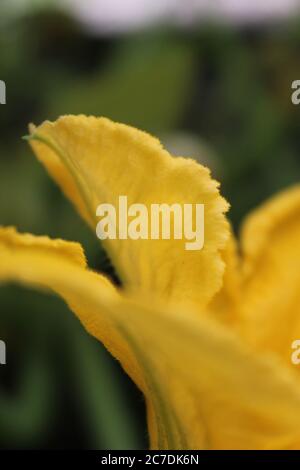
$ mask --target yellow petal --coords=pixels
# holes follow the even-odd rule
[[[0,279],[8,281],[15,281],[34,284],[52,290],[60,295],[68,302],[72,302],[72,292],[70,296],[64,289],[64,283],[61,283],[61,277],[67,276],[69,285],[74,279],[74,286],[78,275],[80,281],[82,276],[85,283],[97,283],[98,289],[102,288],[105,295],[114,296],[118,295],[115,288],[107,278],[87,269],[85,256],[81,245],[77,243],[51,239],[45,236],[39,237],[28,234],[20,234],[13,227],[6,228],[0,227]],[[103,321],[102,333],[105,344],[113,354],[116,348],[118,353],[129,358],[130,354],[122,338],[118,336],[115,341],[116,332],[114,328],[111,332],[111,327]],[[86,307],[85,303],[80,301],[80,296],[77,296],[78,300],[76,308],[80,313],[80,319],[87,325],[93,322],[93,316]],[[135,376],[135,381],[139,384],[139,377]],[[119,353],[123,347],[125,352]],[[46,280],[50,278],[51,282]]]
[[[188,300],[200,306],[206,304],[221,287],[224,265],[220,251],[225,245],[229,232],[224,213],[227,209],[227,204],[219,194],[218,185],[211,177],[208,170],[194,161],[181,158],[172,158],[156,139],[145,133],[125,125],[114,123],[104,118],[80,116],[65,116],[52,123],[46,122],[37,128],[31,127],[31,144],[38,158],[72,201],[93,230],[96,230],[96,209],[100,203],[109,203],[118,208],[119,196],[128,196],[128,205],[135,203],[144,203],[149,211],[151,203],[205,204],[205,240],[203,249],[196,251],[185,251],[185,240],[105,240],[103,244],[125,285],[134,290],[157,293],[164,297],[179,301]]]
[[[208,306],[208,310],[211,316],[213,316],[219,321],[228,326],[234,327],[240,322],[240,318],[239,305],[240,307],[242,293],[241,288],[241,261],[238,252],[237,241],[236,243],[232,228],[231,233],[225,248],[221,252],[223,260],[225,265],[225,269],[222,288],[213,298]]]
[[[253,345],[261,349],[277,351],[291,365],[291,344],[296,339],[300,339],[300,198],[300,186],[296,186],[283,192],[264,204],[247,218],[243,227],[242,234],[243,267],[244,275],[243,298],[244,332]]]
[[[17,248],[25,252],[33,249],[44,255],[58,255],[67,261],[82,267],[86,267],[86,260],[84,252],[80,244],[73,242],[68,242],[64,240],[58,239],[53,240],[46,236],[41,236],[37,237],[30,234],[19,234],[14,227],[0,227],[0,235],[1,239],[0,248],[0,263],[3,256],[9,251],[13,252]]]
[[[185,311],[169,311],[147,307],[134,303],[122,306],[129,321],[128,326],[132,338],[138,339],[141,349],[150,353],[142,360],[147,360],[156,382],[161,384],[162,395],[167,401],[167,411],[171,415],[166,417],[167,436],[171,438],[166,442],[170,448],[211,449],[300,449],[300,432],[299,428],[300,410],[300,381],[291,374],[277,362],[271,359],[261,359],[249,352],[232,334],[206,318],[196,318]]]
[[[205,318],[195,316],[189,312],[164,307],[135,299],[121,297],[106,279],[89,271],[51,248],[51,254],[40,248],[40,242],[24,245],[21,235],[13,238],[13,242],[8,240],[7,233],[0,231],[1,262],[0,267],[0,280],[5,281],[15,281],[35,286],[48,288],[58,293],[78,316],[90,333],[100,339],[116,357],[145,394],[148,408],[148,419],[152,447],[176,449],[200,448],[215,449],[241,448],[271,449],[300,448],[300,382],[288,370],[273,362],[253,357],[237,339],[220,326]]]

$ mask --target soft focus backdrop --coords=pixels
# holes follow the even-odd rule
[[[94,234],[90,232],[39,165],[21,137],[27,133],[27,123],[57,118],[60,114],[77,113],[101,115],[136,126],[157,135],[172,153],[194,157],[211,168],[214,176],[221,181],[223,193],[232,205],[230,216],[237,231],[242,218],[247,212],[273,193],[300,179],[299,108],[291,104],[291,82],[300,78],[300,23],[297,0],[248,1],[224,0],[216,2],[201,0],[64,0],[58,1],[0,0],[0,78],[7,84],[7,105],[0,105],[0,225],[15,225],[19,230],[79,241],[84,245],[91,266],[116,277]],[[0,366],[0,448],[59,449],[107,449],[146,448],[147,440],[143,397],[98,342],[88,336],[75,318],[58,299],[11,286],[0,288],[0,338],[7,343],[7,366]]]

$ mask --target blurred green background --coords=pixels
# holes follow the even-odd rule
[[[297,17],[284,22],[251,24],[233,22],[226,24],[200,22],[184,28],[160,23],[125,33],[103,34],[85,27],[68,12],[42,2],[26,2],[27,6],[15,11],[4,0],[0,7],[0,78],[7,84],[7,104],[0,107],[0,225],[15,225],[19,230],[79,241],[85,248],[91,266],[107,273],[117,282],[112,268],[97,241],[37,162],[21,137],[27,133],[27,123],[57,118],[60,114],[79,113],[101,115],[139,127],[157,135],[172,153],[196,157],[211,168],[214,176],[222,182],[222,192],[232,204],[230,215],[236,231],[243,216],[260,202],[277,191],[299,180],[300,172],[299,109],[291,104],[291,82],[300,78],[300,22]],[[7,343],[7,366],[0,366],[0,448],[57,449],[135,449],[148,447],[143,397],[99,343],[88,336],[73,315],[58,299],[12,286],[0,288],[0,338]]]

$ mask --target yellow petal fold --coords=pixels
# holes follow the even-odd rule
[[[31,239],[30,246],[23,242],[23,237],[14,233],[11,240],[6,230],[0,230],[0,248],[1,252],[0,281],[13,281],[32,286],[44,287],[58,293],[76,314],[91,334],[100,339],[118,360],[144,393],[146,398],[151,444],[153,448],[184,449],[242,449],[246,448],[265,449],[300,448],[300,381],[277,363],[270,360],[264,361],[255,357],[232,335],[224,328],[204,317],[197,317],[189,311],[141,300],[121,296],[105,278],[87,270],[81,263],[75,263],[51,245],[49,251],[40,248],[40,239]]]
[[[238,250],[238,246],[234,236],[233,230],[231,227],[230,236],[225,247],[221,253],[225,266],[223,282],[221,290],[214,296],[208,306],[208,310],[211,316],[213,316],[219,321],[228,326],[233,327],[237,326],[240,320],[240,316],[239,307],[242,299],[241,270],[241,262]]]
[[[82,116],[65,116],[52,123],[47,121],[37,128],[31,126],[30,142],[36,155],[92,228],[96,230],[96,209],[100,203],[109,203],[118,208],[119,196],[127,196],[129,205],[136,203],[143,203],[150,213],[150,204],[204,204],[205,218],[204,234],[205,238],[203,250],[185,251],[185,240],[118,240],[104,240],[103,244],[126,287],[135,291],[156,293],[167,299],[194,303],[200,307],[206,304],[221,287],[224,268],[221,252],[228,238],[229,230],[224,214],[229,206],[219,194],[217,183],[212,179],[208,170],[194,161],[182,158],[173,158],[161,145],[158,140],[143,132],[125,125],[111,122],[107,119]]]
[[[264,204],[250,215],[245,221],[242,232],[243,276],[243,300],[241,308],[244,319],[243,329],[244,333],[253,345],[259,349],[276,351],[291,365],[292,342],[296,339],[300,339],[300,197],[300,185],[289,189],[274,197]]]

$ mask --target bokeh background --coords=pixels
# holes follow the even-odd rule
[[[45,119],[54,119],[61,114],[78,113],[101,115],[139,127],[157,135],[173,154],[192,156],[211,168],[214,176],[221,181],[223,193],[232,205],[230,216],[237,232],[242,217],[252,208],[277,191],[299,180],[300,172],[299,108],[291,104],[291,82],[300,78],[300,21],[298,0],[241,1],[235,0],[63,0],[59,1],[0,0],[0,78],[7,84],[7,105],[0,105],[0,225],[16,225],[19,230],[79,241],[84,245],[91,266],[107,273],[117,282],[113,269],[97,241],[35,160],[22,136],[26,135],[28,122],[39,123]],[[148,447],[143,397],[101,345],[87,334],[64,304],[56,298],[12,286],[0,286],[0,338],[7,343],[7,366],[0,366],[0,449],[136,449]]]

